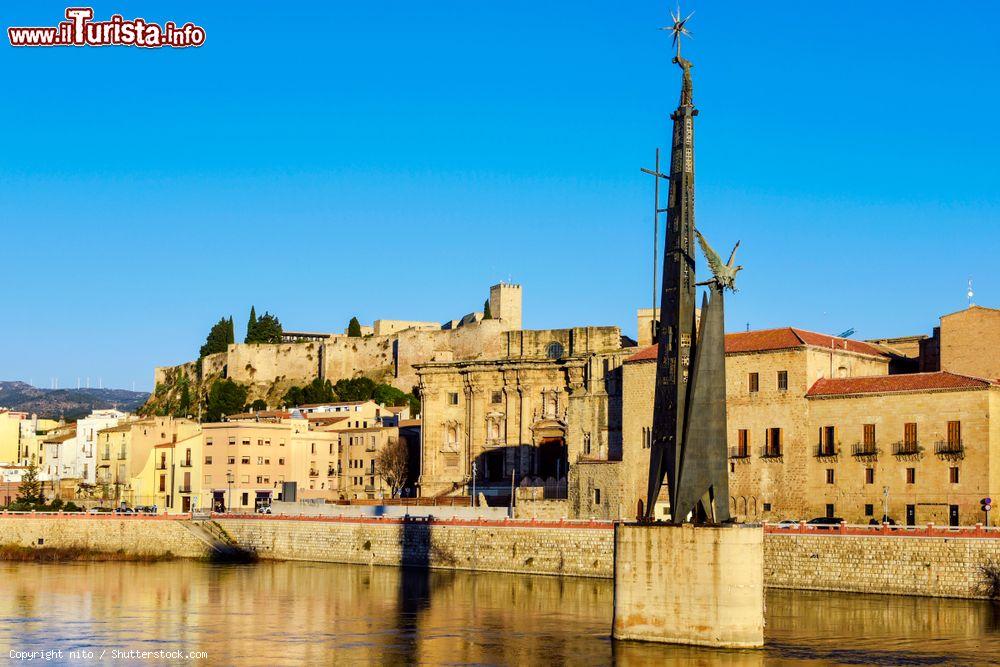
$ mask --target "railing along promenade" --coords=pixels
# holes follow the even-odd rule
[[[290,520],[323,523],[354,523],[390,525],[395,524],[410,524],[456,526],[489,527],[600,529],[611,530],[616,522],[611,520],[529,519],[513,519],[509,518],[497,519],[474,519],[440,516],[404,516],[400,517],[378,516],[352,516],[320,515],[312,516],[289,514],[212,513],[212,519],[232,519],[262,521]]]
[[[988,527],[978,523],[972,526],[940,526],[930,523],[920,526],[893,525],[885,523],[877,525],[863,524],[848,524],[844,522],[837,524],[811,524],[801,522],[792,524],[763,523],[765,533],[779,535],[844,536],[932,537],[961,538],[991,538],[1000,539],[1000,526]]]

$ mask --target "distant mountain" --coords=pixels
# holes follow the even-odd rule
[[[149,393],[115,389],[41,389],[19,381],[0,381],[0,407],[36,414],[40,417],[56,419],[63,418],[70,420],[77,419],[86,415],[93,409],[117,408],[124,411],[132,412],[145,403],[149,397]]]

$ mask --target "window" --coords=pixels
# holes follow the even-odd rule
[[[904,426],[904,445],[915,446],[917,443],[917,423],[906,423]]]
[[[875,424],[864,424],[863,429],[863,442],[867,451],[871,451],[875,446],[876,437]]]
[[[211,475],[205,475],[204,478],[204,484],[209,485],[211,484],[212,480],[212,479]]]
[[[264,460],[263,457],[257,457],[257,465],[262,465],[264,464]]]
[[[763,511],[766,512],[770,512],[772,508],[772,507],[771,503],[769,503],[765,502],[764,504],[763,502]]]
[[[491,391],[491,404],[498,404],[502,403],[502,391]]]
[[[553,342],[549,343],[546,349],[546,357],[550,359],[558,359],[562,357],[564,353],[564,349],[562,345],[558,342]]]
[[[259,447],[260,446],[263,446],[263,439],[258,439],[257,443]]]
[[[865,469],[865,484],[874,484],[874,477],[875,469],[870,467]]]
[[[961,421],[949,421],[947,424],[947,442],[949,450],[954,451],[961,446]]]
[[[594,491],[594,504],[596,505],[600,505],[601,503],[601,491],[599,488],[595,488]]]
[[[285,459],[283,458],[279,458],[278,460],[278,464],[280,465],[284,465],[285,463]]]
[[[206,438],[205,443],[206,446],[212,446],[213,442],[213,439],[211,438]]]
[[[835,508],[834,504],[830,503],[826,505],[826,518],[833,518],[835,515]]]
[[[234,456],[231,456],[227,457],[227,462],[230,466],[231,465],[235,464],[235,458]]]
[[[242,484],[248,484],[249,482],[249,475],[240,475],[240,480]]]
[[[826,469],[826,484],[834,484],[834,469]]]
[[[458,392],[450,392],[448,395],[448,405],[458,405]]]
[[[819,428],[819,445],[818,454],[828,456],[835,455],[836,451],[835,445],[836,439],[836,430],[834,426],[824,426]]]
[[[250,495],[246,492],[241,493],[241,503],[244,507],[248,505],[248,495]]]
[[[788,375],[787,371],[783,370],[777,372],[777,387],[779,391],[787,391],[788,387]]]
[[[749,374],[748,383],[749,393],[757,393],[759,390],[759,373],[755,372]]]
[[[316,452],[316,448],[315,443],[311,443],[311,454],[315,454]]]
[[[248,456],[244,456],[242,457],[241,458],[241,464],[248,465],[250,464],[250,457]]]
[[[864,504],[864,515],[867,517],[871,517],[874,515],[874,511],[873,504]]]
[[[782,432],[780,428],[770,428],[766,430],[765,456],[770,457],[778,457],[782,456]]]
[[[207,465],[211,465],[212,463],[212,456],[205,456],[205,464]]]
[[[234,445],[236,444],[236,440],[235,436],[229,436],[228,439],[228,444],[230,445]]]
[[[160,475],[159,480],[159,491],[161,492],[165,492],[166,486],[166,476],[164,475]]]
[[[249,438],[245,438],[243,439],[242,440],[242,445],[250,445],[251,443],[250,439]]]
[[[906,468],[906,484],[915,484],[915,468]]]
[[[585,433],[583,437],[583,454],[587,455],[591,454],[591,437],[590,433]]]
[[[959,467],[950,467],[950,483],[955,484],[959,483]]]
[[[746,429],[740,429],[738,433],[737,457],[746,458],[749,454],[749,431]]]

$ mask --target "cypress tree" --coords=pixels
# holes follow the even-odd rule
[[[492,316],[490,306],[490,302],[487,298],[484,303],[483,312],[483,319],[492,319]]]
[[[257,325],[257,319],[254,306],[252,304],[250,315],[247,326],[247,330],[245,338],[245,343],[255,342],[255,337]]]
[[[356,316],[351,318],[348,328],[348,337],[361,337],[361,326]]]

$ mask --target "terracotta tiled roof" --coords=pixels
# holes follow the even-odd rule
[[[987,380],[945,372],[924,373],[825,379],[818,380],[807,392],[806,397],[815,397],[862,394],[959,389],[977,389],[989,387],[992,383]]]
[[[726,334],[725,347],[727,353],[768,351],[793,348],[805,345],[842,350],[882,357],[888,356],[874,345],[859,341],[812,332],[792,327]]]
[[[658,345],[654,344],[643,348],[638,352],[627,358],[623,363],[634,363],[646,361],[656,361],[657,355]]]
[[[405,420],[400,420],[398,425],[400,428],[407,427],[420,427],[422,423],[422,419],[409,419]]]
[[[803,330],[791,327],[783,328],[735,333],[725,335],[725,352],[729,354],[749,352],[763,352],[797,348],[805,345],[842,350],[886,358],[887,354],[874,345],[867,343]],[[652,345],[641,350],[627,359],[625,363],[648,361],[655,361],[657,354],[657,345]]]
[[[333,406],[350,406],[361,405],[369,401],[344,401],[342,402],[336,402],[316,403],[299,405],[294,407],[303,408],[311,408]]]

